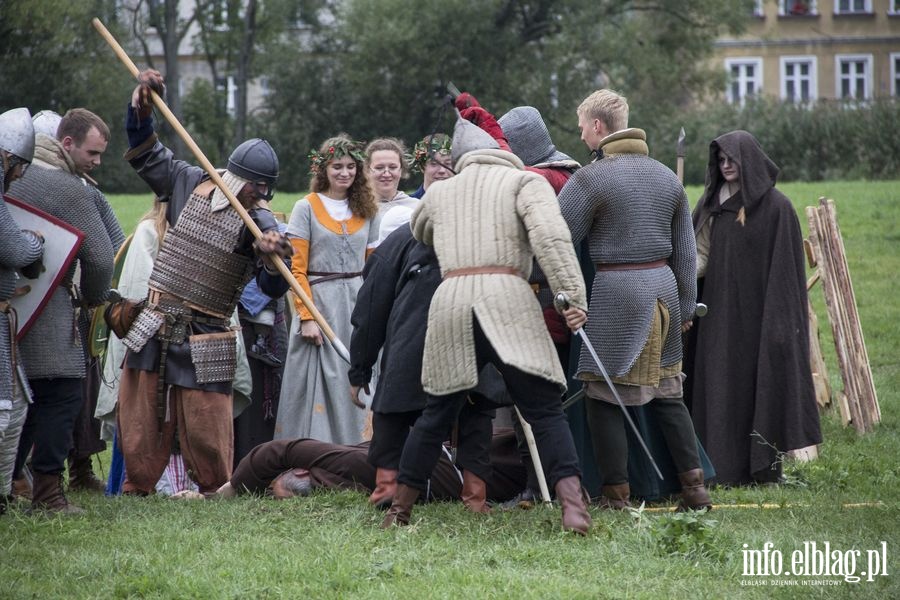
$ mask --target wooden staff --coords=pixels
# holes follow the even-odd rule
[[[262,232],[222,179],[214,167],[162,99],[156,92],[151,89],[151,98],[156,107],[190,150],[215,184],[220,188],[253,236],[258,240],[262,237]],[[289,284],[292,290],[310,312],[316,322],[341,358],[349,364],[350,358],[348,350],[336,335],[289,269],[281,260],[273,260],[274,265],[282,276]],[[135,78],[139,78],[140,71],[122,47],[98,18],[94,18],[91,23],[113,50],[117,56]]]

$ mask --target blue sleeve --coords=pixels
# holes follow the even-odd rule
[[[129,148],[135,148],[139,146],[147,140],[154,133],[153,120],[152,116],[142,120],[138,119],[137,113],[129,102],[127,108],[125,126],[129,144]]]

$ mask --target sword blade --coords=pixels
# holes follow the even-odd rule
[[[583,344],[587,349],[597,366],[618,403],[629,425],[651,463],[659,478],[663,480],[664,478],[649,449],[643,439],[636,425],[632,419],[614,384],[608,374],[583,328],[579,328],[576,332],[582,339]]]

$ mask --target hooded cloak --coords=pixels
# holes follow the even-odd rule
[[[708,263],[699,299],[710,307],[707,315],[698,321],[692,385],[692,411],[695,428],[718,473],[717,483],[738,485],[761,481],[776,481],[780,475],[779,453],[820,443],[822,439],[809,361],[806,281],[800,224],[790,200],[774,188],[779,169],[763,151],[756,139],[746,131],[733,131],[711,142],[705,190],[693,214],[695,233],[709,223],[710,242]],[[720,150],[739,165],[739,190],[720,204],[719,191],[724,181],[717,164]]]

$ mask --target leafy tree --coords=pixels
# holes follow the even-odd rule
[[[3,0],[0,17],[0,112],[19,106],[26,106],[34,113],[48,108],[62,114],[73,107],[84,107],[98,114],[110,127],[112,136],[101,166],[93,175],[104,191],[118,191],[135,186],[138,180],[126,163],[120,159],[126,145],[122,128],[124,106],[133,82],[108,46],[91,25],[91,19],[96,16],[120,39],[122,31],[117,22],[119,10],[117,0],[93,0],[78,2],[63,0]]]
[[[410,143],[437,128],[447,131],[453,121],[437,109],[446,81],[474,94],[498,116],[515,105],[530,104],[540,109],[558,146],[575,157],[587,158],[576,129],[575,108],[588,93],[606,85],[629,96],[633,125],[647,128],[651,141],[665,138],[654,129],[692,100],[721,85],[721,74],[707,63],[714,38],[725,30],[738,31],[746,21],[750,4],[745,0],[564,0],[420,0],[412,4],[403,0],[348,0],[333,7],[334,23],[309,33],[305,44],[279,44],[265,67],[274,93],[269,97],[275,136],[282,148],[289,147],[292,162],[325,137],[343,130],[362,140],[382,135],[397,135]]]

